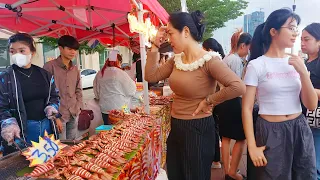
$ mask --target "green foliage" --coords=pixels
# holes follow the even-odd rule
[[[106,48],[100,44],[95,47],[96,48],[92,48],[86,44],[89,42],[87,41],[80,44],[80,46],[79,51],[88,55],[89,54],[94,54],[92,53],[98,52],[99,54],[104,52]],[[39,38],[39,42],[48,45],[44,50],[45,52],[49,51],[58,47],[57,40],[57,39],[52,37],[48,37],[44,36]]]
[[[207,26],[206,31],[204,35],[204,40],[212,36],[212,32],[217,29],[221,28],[225,26],[225,22],[235,19],[243,14],[242,10],[246,8],[249,3],[244,0],[191,0],[187,0],[188,11],[191,12],[197,10],[199,10],[205,14]],[[158,0],[162,6],[166,9],[168,13],[170,13],[181,10],[181,5],[180,0]]]

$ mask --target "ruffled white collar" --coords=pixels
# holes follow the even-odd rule
[[[175,54],[175,58],[174,59],[176,68],[183,71],[193,71],[203,66],[206,62],[210,61],[213,57],[217,57],[218,56],[221,60],[221,55],[219,53],[215,52],[212,51],[204,55],[203,57],[196,61],[190,64],[185,64],[182,62],[182,58],[184,55],[184,53],[179,54]]]

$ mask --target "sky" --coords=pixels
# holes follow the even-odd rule
[[[313,22],[320,22],[320,16],[318,12],[320,9],[320,0],[296,0],[296,5],[297,7],[295,12],[300,16],[302,21],[299,27],[300,31],[307,25]],[[294,0],[246,0],[248,3],[248,7],[242,11],[246,14],[250,14],[255,11],[260,11],[260,10],[265,12],[265,20],[272,11],[285,7],[292,7]],[[244,19],[242,15],[241,17],[237,18],[238,19],[228,21],[225,25],[226,27],[217,30],[213,32],[213,36],[217,41],[221,43],[227,55],[230,49],[230,40],[232,35],[237,28],[243,28],[243,23]],[[294,49],[294,53],[298,53],[300,49],[300,36],[297,40]]]

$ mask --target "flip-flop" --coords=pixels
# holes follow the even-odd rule
[[[242,174],[239,174],[242,176],[243,180],[247,180],[247,177]]]

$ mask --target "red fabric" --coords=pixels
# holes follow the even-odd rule
[[[21,5],[22,8],[21,17],[15,12],[5,9],[0,9],[0,28],[4,28],[13,31],[19,31],[29,33],[42,27],[47,27],[42,30],[31,35],[38,36],[47,36],[58,37],[65,34],[75,35],[77,39],[81,41],[95,38],[100,39],[105,44],[113,44],[113,33],[111,25],[114,23],[122,30],[115,29],[116,38],[115,39],[116,44],[127,46],[130,46],[129,38],[124,35],[121,31],[123,31],[137,42],[139,42],[139,38],[134,34],[130,32],[127,20],[127,13],[131,12],[135,5],[130,3],[131,0],[90,0],[90,6],[94,6],[94,11],[91,12],[92,24],[93,29],[95,29],[102,25],[107,25],[102,29],[105,33],[99,33],[99,30],[92,30],[88,29],[79,21],[69,15],[64,11],[59,10],[56,5],[55,5],[48,0],[40,0],[32,3]],[[150,11],[149,15],[154,25],[159,25],[160,23],[158,19],[159,17],[163,23],[167,23],[169,15],[159,3],[157,0],[140,0],[143,4],[145,9]],[[83,7],[82,9],[75,10],[87,17],[83,19],[90,29],[90,24],[89,20],[90,14],[88,11],[84,11],[84,7],[88,6],[88,0],[55,0],[58,4],[63,6],[70,14],[75,15],[73,7]],[[2,0],[1,3],[12,4],[18,1],[16,0]],[[66,27],[58,22],[62,22],[66,24],[80,26],[75,28],[71,27]],[[58,23],[50,25],[47,25],[53,22],[51,21],[56,19]],[[41,8],[52,8],[49,10],[41,10]],[[60,30],[52,34],[52,32],[59,29]],[[102,15],[105,18],[101,18]]]

